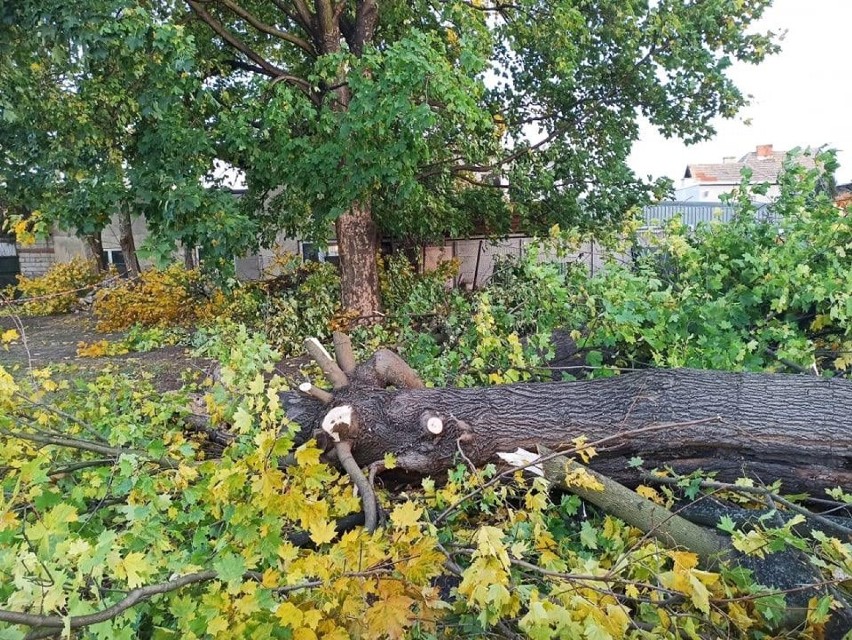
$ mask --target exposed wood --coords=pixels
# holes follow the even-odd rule
[[[339,389],[347,386],[349,382],[348,377],[319,342],[314,338],[308,338],[305,342],[305,347],[335,389]]]
[[[305,382],[300,384],[298,388],[299,392],[306,396],[317,400],[325,404],[330,404],[334,399],[332,394],[324,390],[314,386],[311,382]]]
[[[351,376],[355,371],[357,364],[349,335],[336,330],[333,334],[333,341],[336,361],[339,366],[347,376]]]
[[[361,387],[361,383],[335,391],[335,401],[350,404],[360,423],[371,427],[360,432],[352,447],[355,458],[362,467],[382,459],[385,453],[394,453],[401,467],[423,474],[436,474],[452,466],[457,455],[456,439],[466,436],[465,453],[477,466],[494,460],[498,452],[511,452],[520,447],[532,450],[539,444],[556,450],[563,447],[582,434],[593,440],[627,433],[650,425],[673,424],[663,435],[652,431],[614,441],[593,460],[594,469],[628,485],[638,483],[639,470],[628,468],[627,460],[640,455],[646,469],[668,465],[685,474],[700,468],[716,471],[721,482],[749,474],[767,481],[782,480],[784,492],[808,492],[818,497],[823,488],[852,486],[852,430],[848,424],[852,409],[852,381],[777,374],[729,373],[687,370],[647,370],[594,381],[505,385],[478,389],[404,389],[393,391]],[[286,399],[289,416],[304,426],[307,435],[320,426],[324,404],[289,394]],[[443,433],[438,437],[424,430],[419,419],[425,410],[443,418]]]

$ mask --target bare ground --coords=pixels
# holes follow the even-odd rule
[[[187,348],[180,346],[170,346],[146,352],[98,358],[86,358],[77,356],[77,348],[80,341],[89,343],[104,339],[111,340],[120,339],[121,334],[105,334],[96,332],[93,319],[86,312],[66,315],[39,317],[0,317],[0,330],[23,328],[23,338],[11,345],[6,350],[0,349],[0,365],[11,370],[15,368],[57,366],[66,369],[74,375],[97,375],[107,365],[111,365],[111,369],[130,374],[146,371],[154,376],[153,381],[156,387],[162,391],[168,391],[180,388],[187,373],[209,374],[214,366],[211,360],[193,357]]]

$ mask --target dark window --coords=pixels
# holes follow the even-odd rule
[[[302,254],[303,260],[308,261],[328,262],[337,266],[339,262],[338,248],[337,243],[329,243],[325,249],[320,249],[318,246],[311,243],[304,242],[301,244],[302,250]]]
[[[119,274],[123,275],[127,275],[128,272],[123,252],[120,250],[104,250],[102,253],[104,264],[115,266]]]

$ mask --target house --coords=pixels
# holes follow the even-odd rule
[[[842,208],[846,208],[852,206],[852,183],[847,183],[845,184],[837,185],[835,189],[835,195],[834,200],[837,205]]]
[[[738,160],[733,157],[724,158],[722,163],[712,164],[690,164],[686,167],[680,188],[675,190],[675,200],[679,202],[720,202],[723,195],[730,194],[741,182],[743,169],[748,168],[752,171],[751,184],[769,183],[770,187],[766,195],[753,195],[754,199],[759,202],[769,202],[779,195],[778,179],[788,152],[774,150],[773,145],[757,145],[755,151],[747,153]],[[816,166],[809,149],[797,156],[796,161],[807,168]]]

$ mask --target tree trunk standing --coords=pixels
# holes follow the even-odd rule
[[[364,322],[376,321],[381,308],[377,259],[379,246],[378,235],[369,199],[354,204],[335,221],[340,267],[342,302],[345,311],[351,312]],[[340,50],[341,40],[345,38],[355,56],[361,56],[373,37],[378,18],[378,7],[375,0],[360,0],[357,4],[353,24],[348,25],[345,35],[341,27],[342,6],[327,0],[315,0],[316,23],[320,31],[319,43],[323,54],[334,54]],[[352,96],[342,68],[333,91],[334,100],[331,108],[341,111],[347,111]],[[348,162],[344,156],[341,161]]]
[[[118,215],[119,229],[119,242],[124,259],[128,274],[132,277],[139,277],[140,269],[136,253],[135,241],[133,236],[131,216],[129,210],[125,207],[121,207]]]
[[[104,256],[101,232],[82,235],[86,250],[88,259],[92,261],[95,267],[97,273],[101,273],[107,270],[107,265]]]
[[[495,460],[497,452],[513,452],[519,447],[534,451],[537,444],[553,449],[570,447],[573,437],[586,436],[590,442],[620,434],[634,433],[608,442],[590,464],[594,469],[626,484],[636,485],[640,474],[627,463],[634,455],[642,458],[646,469],[671,465],[677,472],[717,471],[719,480],[731,481],[746,474],[766,482],[782,479],[784,492],[809,492],[813,495],[828,487],[852,487],[852,381],[799,376],[683,370],[648,370],[606,379],[579,382],[515,384],[483,388],[408,389],[394,391],[372,388],[355,376],[353,384],[335,391],[332,406],[350,405],[357,428],[352,439],[354,458],[364,466],[381,460],[387,451],[396,455],[400,467],[422,474],[436,474],[454,465],[460,447],[476,466]],[[329,408],[318,401],[290,394],[287,399],[288,415],[315,434]],[[423,428],[423,416],[429,414],[443,419],[443,431],[437,435]]]
[[[375,321],[380,310],[379,285],[377,262],[376,258],[379,249],[378,236],[369,205],[354,205],[336,221],[341,280],[342,302],[345,309],[357,313],[358,317],[367,322]]]
[[[195,252],[194,248],[189,246],[184,246],[183,249],[184,265],[187,270],[192,270],[198,266],[196,259]]]

